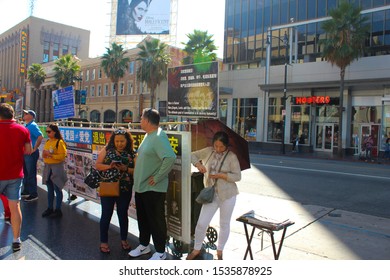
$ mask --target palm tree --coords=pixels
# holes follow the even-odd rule
[[[171,58],[167,51],[167,44],[163,43],[158,39],[152,38],[149,40],[144,40],[144,43],[137,45],[140,49],[137,60],[141,61],[141,65],[137,70],[137,76],[140,81],[145,82],[151,91],[151,108],[154,108],[155,91],[162,81],[167,79],[167,69],[170,62]]]
[[[80,71],[79,61],[78,61],[77,57],[76,57],[71,54],[68,54],[61,57],[55,62],[55,66],[53,69],[55,73],[55,82],[58,87],[63,88],[67,86],[74,85],[75,81],[75,79],[74,79]]]
[[[37,63],[32,63],[29,67],[27,73],[27,78],[29,82],[33,85],[36,90],[38,90],[45,80],[47,75],[42,65]]]
[[[106,48],[107,52],[103,55],[101,63],[101,67],[102,67],[106,75],[111,81],[114,85],[115,99],[115,120],[118,124],[118,93],[117,89],[119,80],[124,77],[130,58],[125,56],[128,52],[123,49],[122,45],[119,45],[114,42],[111,46],[111,48]]]
[[[186,35],[189,39],[187,43],[181,43],[185,45],[184,50],[187,52],[188,56],[183,59],[183,64],[189,64],[200,63],[204,62],[215,61],[217,58],[216,54],[212,52],[217,50],[213,38],[212,40],[213,35],[209,35],[207,31],[194,30],[192,34],[188,34]]]
[[[344,82],[346,68],[355,60],[356,60],[364,54],[365,47],[365,43],[369,29],[369,25],[366,23],[367,18],[360,15],[361,8],[349,3],[342,1],[337,8],[334,9],[329,12],[331,19],[324,22],[321,26],[327,35],[326,39],[321,40],[320,42],[323,46],[323,50],[322,57],[333,65],[336,64],[340,69],[339,111],[339,117],[338,154],[339,158],[343,156],[342,137],[342,123]]]

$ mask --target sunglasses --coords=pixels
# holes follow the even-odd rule
[[[124,135],[128,132],[125,130],[120,129],[115,131],[114,132],[115,135],[121,134],[119,135]]]
[[[51,130],[46,130],[46,133],[51,133],[53,131]]]

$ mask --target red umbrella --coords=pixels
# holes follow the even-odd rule
[[[233,151],[237,156],[240,163],[241,170],[250,169],[250,163],[248,143],[245,139],[231,129],[223,123],[218,120],[211,119],[209,120],[201,120],[196,124],[191,126],[191,131],[192,147],[192,151],[198,150],[212,145],[212,140],[215,133],[219,131],[223,131],[227,133],[229,137],[229,150]]]

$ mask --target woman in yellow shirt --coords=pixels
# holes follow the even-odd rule
[[[42,177],[43,184],[47,184],[48,194],[48,208],[42,213],[42,217],[62,217],[61,204],[62,206],[63,195],[62,190],[68,178],[65,169],[65,160],[67,153],[66,144],[63,139],[58,127],[56,124],[49,124],[46,129],[48,139],[45,144],[42,154],[43,160],[45,164],[43,172],[43,179]],[[56,196],[56,206],[54,210],[54,193]]]

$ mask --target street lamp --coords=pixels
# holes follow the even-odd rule
[[[280,40],[284,44],[285,48],[285,53],[284,74],[284,84],[282,102],[283,109],[282,110],[282,154],[285,154],[285,135],[286,135],[285,131],[286,125],[285,126],[286,112],[286,101],[288,97],[287,96],[287,68],[289,60],[288,59],[288,49],[289,51],[288,36],[286,31],[284,34],[283,39],[279,37],[273,36],[270,33],[270,29],[267,36],[267,48],[268,46],[267,56],[270,55],[271,41],[272,37],[273,38]],[[267,57],[267,68],[271,67],[270,66],[270,57]],[[266,81],[268,84],[269,75],[270,74],[267,74]],[[269,69],[266,70],[269,71]]]
[[[80,117],[81,105],[81,90],[82,84],[81,86],[82,78],[81,76],[74,76],[73,79],[74,81],[78,81],[79,85],[78,100],[78,106],[79,104],[78,111],[78,115],[80,119],[81,115]]]

